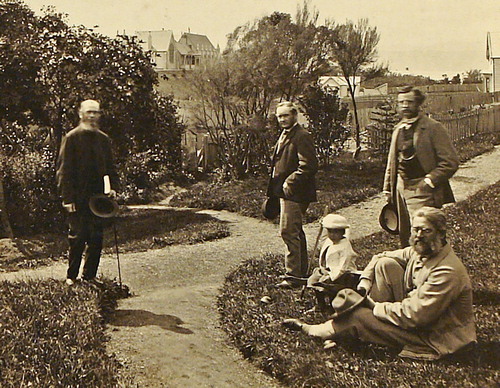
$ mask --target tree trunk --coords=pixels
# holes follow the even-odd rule
[[[355,137],[356,149],[354,153],[354,158],[357,158],[361,149],[360,132],[360,127],[358,115],[356,102],[355,95],[355,91],[356,85],[351,85],[350,80],[349,82],[349,77],[345,77],[347,82],[353,105],[353,110],[355,122]]]
[[[0,178],[0,238],[8,238],[12,239],[13,238],[13,234],[6,211],[6,205],[2,181]]]

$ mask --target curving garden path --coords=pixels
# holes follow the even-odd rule
[[[243,260],[269,252],[281,252],[283,248],[277,225],[227,212],[202,211],[228,223],[231,235],[224,239],[193,245],[172,246],[145,252],[121,254],[120,259],[123,282],[129,286],[135,297],[120,301],[116,316],[108,330],[110,336],[109,351],[116,354],[125,366],[123,375],[134,378],[134,387],[276,387],[280,385],[244,360],[238,352],[227,344],[224,334],[218,324],[218,316],[215,301],[225,276]],[[462,165],[452,180],[452,186],[458,200],[462,200],[479,190],[500,180],[500,148],[496,147],[492,152],[478,157]],[[380,195],[369,200],[338,211],[350,220],[352,227],[351,238],[357,238],[380,230],[377,219],[384,202]],[[49,267],[3,274],[0,279],[16,279],[30,277],[47,277],[64,278],[66,267],[62,262]],[[117,277],[117,267],[115,255],[104,256],[100,268],[101,274],[112,278]],[[318,223],[305,225],[311,249],[318,229]]]

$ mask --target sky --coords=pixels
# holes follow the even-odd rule
[[[376,27],[380,35],[378,47],[378,62],[388,64],[391,71],[430,76],[435,79],[441,79],[443,74],[450,76],[473,69],[488,71],[489,66],[485,56],[487,31],[500,32],[500,0],[310,0],[310,5],[320,12],[319,23],[323,23],[327,19],[341,24],[348,20],[356,21],[362,18],[368,18],[370,26]],[[227,41],[226,36],[238,26],[278,11],[295,15],[298,4],[297,0],[78,0],[23,0],[27,5],[39,14],[42,7],[52,5],[60,12],[68,14],[68,24],[80,24],[90,28],[97,25],[97,31],[106,35],[115,36],[117,32],[131,34],[139,30],[172,30],[177,40],[186,31],[207,35],[214,45],[223,49]]]

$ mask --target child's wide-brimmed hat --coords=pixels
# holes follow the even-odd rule
[[[350,227],[346,218],[340,215],[334,214],[329,214],[323,218],[322,222],[322,226],[327,229],[345,229]]]
[[[331,304],[335,312],[331,317],[333,319],[337,318],[353,310],[357,307],[361,305],[366,299],[366,295],[363,296],[354,290],[349,288],[345,288],[340,290],[332,301]]]

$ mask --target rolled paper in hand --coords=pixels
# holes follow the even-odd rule
[[[109,180],[109,175],[104,175],[103,179],[104,183],[104,194],[109,194],[111,190],[110,179]]]

